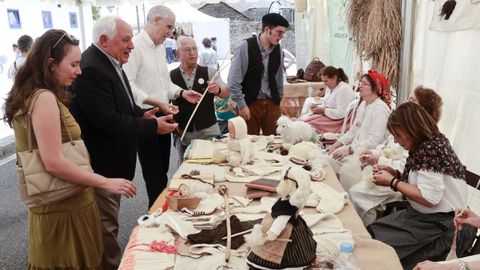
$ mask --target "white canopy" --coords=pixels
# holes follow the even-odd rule
[[[167,0],[165,1],[149,1],[158,4],[162,4],[170,8],[176,16],[176,23],[183,24],[190,23],[192,27],[192,33],[199,48],[203,48],[201,41],[206,37],[210,38],[215,36],[217,39],[217,52],[220,59],[222,59],[226,56],[228,56],[230,45],[230,35],[229,18],[216,18],[203,13],[193,7],[184,0]]]

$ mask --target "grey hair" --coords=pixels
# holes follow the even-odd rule
[[[100,18],[95,24],[94,24],[92,32],[92,38],[95,42],[99,41],[101,36],[104,35],[111,39],[117,34],[117,22],[123,20],[119,17],[117,16],[108,16]]]
[[[183,48],[183,44],[184,40],[191,39],[195,42],[196,45],[196,41],[191,37],[187,36],[183,36],[181,37],[177,40],[177,49],[181,49]]]
[[[152,23],[154,21],[155,17],[160,17],[163,19],[169,17],[169,16],[175,18],[175,15],[171,9],[165,6],[161,5],[157,5],[157,6],[152,7],[149,11],[147,15],[147,21],[148,23]]]

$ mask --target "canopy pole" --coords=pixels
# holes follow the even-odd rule
[[[137,34],[140,33],[140,27],[139,12],[138,5],[136,5],[136,9],[137,23]]]
[[[406,100],[410,93],[411,81],[411,72],[413,43],[414,21],[414,15],[415,5],[416,1],[406,0],[402,0],[401,3],[402,26],[403,30],[403,36],[401,53],[400,74],[400,80],[398,85],[397,94],[397,100],[396,102],[397,106]]]

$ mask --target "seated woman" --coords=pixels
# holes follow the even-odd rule
[[[342,136],[332,145],[327,148],[328,153],[332,155],[333,159],[341,161],[345,157],[354,153],[354,151],[362,151],[366,149],[373,149],[386,140],[388,134],[386,130],[386,126],[390,110],[390,92],[387,79],[381,74],[371,70],[367,74],[363,75],[360,81],[359,94],[363,101],[360,104],[353,124],[347,132]]]
[[[443,263],[438,263],[430,261],[424,261],[417,264],[413,270],[448,270],[453,269],[466,270],[470,269],[472,270],[476,269],[480,269],[480,255],[478,254],[473,256],[465,257],[460,259],[456,259],[449,262]],[[454,220],[455,226],[461,228],[463,224],[468,224],[473,226],[476,228],[480,228],[480,217],[472,211],[468,209],[457,209],[455,213],[455,218]]]
[[[406,102],[398,107],[389,117],[387,128],[401,146],[410,152],[402,175],[390,169],[377,172],[373,175],[373,184],[390,187],[395,191],[399,191],[409,202],[411,206],[407,209],[392,214],[382,218],[371,224],[367,228],[372,237],[393,247],[399,257],[404,269],[411,269],[419,262],[425,260],[444,260],[451,247],[455,230],[453,222],[455,208],[467,208],[467,185],[465,179],[465,169],[453,150],[447,138],[440,133],[434,119],[420,106],[411,102]],[[464,226],[457,236],[457,255],[461,256],[472,242],[475,234],[471,226]]]
[[[388,187],[379,186],[367,184],[363,181],[369,181],[369,179],[361,179],[363,180],[351,187],[348,191],[352,204],[366,226],[367,226],[376,220],[376,210],[384,210],[384,204],[397,200],[401,196],[395,196],[399,193],[393,191]],[[391,134],[384,143],[377,146],[375,150],[364,150],[360,157],[360,162],[364,165],[372,165],[374,173],[381,170],[390,168],[394,170],[403,171],[407,156],[409,152],[402,148],[399,144],[394,141],[394,138]],[[442,102],[441,97],[433,90],[422,86],[419,86],[414,89],[408,100],[417,104],[424,108],[437,124],[440,119]]]
[[[341,129],[347,108],[351,101],[355,98],[355,94],[352,89],[348,84],[348,78],[341,68],[335,68],[331,66],[328,66],[321,69],[321,79],[327,87],[324,100],[324,104],[313,104],[311,108],[313,115],[305,117],[303,120],[313,126],[319,134],[326,133],[324,132],[338,133]]]

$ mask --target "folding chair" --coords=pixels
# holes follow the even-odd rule
[[[339,137],[343,135],[347,130],[347,123],[349,120],[349,127],[352,125],[356,115],[356,111],[357,107],[359,104],[360,96],[359,98],[358,92],[355,92],[355,97],[348,106],[343,120],[341,131]]]
[[[468,185],[468,197],[467,202],[468,206],[471,210],[477,214],[480,214],[480,176],[466,169],[466,181]],[[467,255],[471,255],[480,254],[480,233],[477,229],[477,233],[472,245],[467,251]]]

